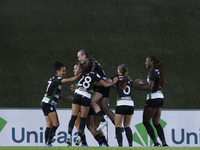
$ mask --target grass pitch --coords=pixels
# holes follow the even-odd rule
[[[200,147],[55,147],[57,146],[49,147],[27,147],[23,146],[25,147],[0,147],[0,150],[66,150],[64,149],[71,150],[95,150],[93,149],[98,150],[128,150],[132,149],[135,150],[200,150]]]

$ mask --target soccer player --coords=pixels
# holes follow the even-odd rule
[[[88,129],[91,133],[97,142],[98,142],[99,146],[109,146],[104,134],[102,130],[97,131],[96,129],[98,128],[100,121],[96,114],[92,108],[91,106],[90,109],[90,110],[87,117],[86,124]]]
[[[118,80],[117,84],[116,82],[117,95],[117,99],[115,111],[115,119],[116,135],[118,143],[118,146],[123,146],[122,139],[122,129],[121,131],[122,126],[122,122],[124,122],[124,125],[125,131],[129,146],[130,146],[131,148],[133,139],[132,138],[132,131],[130,127],[130,123],[134,112],[134,104],[133,100],[131,96],[132,86],[133,88],[133,84],[132,77],[131,79],[128,75],[128,69],[125,64],[122,64],[118,66],[118,71],[117,69],[118,75],[119,76],[114,77],[114,79],[117,78]]]
[[[144,107],[143,116],[143,123],[150,137],[153,141],[154,142],[154,146],[161,146],[156,139],[154,131],[150,123],[151,118],[152,119],[154,127],[156,128],[158,135],[162,143],[162,146],[168,146],[165,139],[164,132],[160,124],[160,121],[161,111],[164,101],[164,97],[162,91],[161,91],[163,87],[164,83],[164,76],[163,67],[161,61],[154,56],[147,56],[145,64],[147,66],[145,67],[150,69],[149,74],[146,81],[140,79],[136,79],[135,82],[138,84],[145,84],[144,86],[140,87],[135,87],[135,90],[147,90],[148,92],[147,96],[147,100]]]
[[[79,128],[81,120],[80,117],[81,119],[80,114],[81,114],[79,110],[79,112],[77,118],[74,125],[75,125],[76,128],[78,132],[79,130]],[[86,139],[85,132],[83,132],[83,134],[81,136],[81,144],[82,142],[81,146],[88,146]],[[74,66],[74,70],[73,71],[75,76],[78,75],[79,65],[80,64],[75,64]],[[75,84],[74,86],[73,83],[70,87],[70,89],[74,89],[71,91],[75,91],[75,89],[79,86]],[[73,100],[73,97],[71,97],[71,100]],[[70,144],[69,146],[71,146]]]
[[[103,130],[96,131],[97,126],[98,128],[99,123],[99,119],[96,115],[93,109],[90,106],[90,110],[87,117],[86,122],[87,127],[90,132],[91,132],[95,139],[99,144],[99,146],[105,146],[103,145],[109,146],[104,134],[102,131]],[[86,141],[86,137],[84,131],[83,134],[81,136],[81,144],[82,142],[81,146],[88,146],[87,142]],[[80,120],[81,122],[80,117],[80,111],[75,122],[75,125],[77,129],[77,131],[79,130]],[[73,69],[74,75],[76,75],[79,68],[79,65],[77,64],[75,65],[74,66],[74,71]],[[70,87],[71,90],[74,91],[75,91],[75,89],[79,86],[75,84],[73,86],[73,83]],[[73,97],[72,98],[73,100]]]
[[[95,67],[95,63],[94,59],[89,58],[86,62],[86,63],[81,69],[81,75],[80,79],[78,83],[78,87],[75,91],[75,92],[72,103],[72,114],[68,127],[67,144],[71,145],[70,144],[72,136],[71,136],[74,125],[75,122],[80,109],[81,109],[81,120],[79,128],[78,135],[75,142],[75,145],[79,145],[80,143],[81,138],[80,137],[82,134],[84,130],[86,121],[86,118],[90,109],[90,106],[92,94],[93,90],[92,92],[93,83],[98,82],[105,87],[107,87],[111,86],[117,82],[118,81],[113,80],[113,82],[109,83],[107,83],[103,80],[100,77],[96,72],[93,72]]]
[[[45,146],[52,146],[51,142],[59,125],[59,122],[57,113],[55,107],[57,104],[59,98],[65,98],[61,96],[60,95],[61,90],[62,86],[62,83],[71,82],[79,78],[77,76],[69,78],[64,78],[64,77],[66,73],[66,69],[62,62],[57,61],[54,63],[55,75],[55,76],[49,79],[47,89],[41,104],[42,106],[43,113],[44,113],[47,125],[45,132],[45,142],[46,142]]]
[[[104,117],[103,111],[108,116],[113,123],[114,125],[114,113],[110,110],[108,106],[109,100],[109,95],[110,87],[104,88],[106,87],[100,86],[94,86],[94,91],[91,102],[91,105],[94,110],[96,114],[99,118],[101,122],[100,123],[98,129],[97,127],[97,131],[101,130],[102,129],[108,124]],[[77,56],[80,63],[80,65],[84,65],[87,60],[88,60],[89,56],[88,52],[82,49],[77,53]],[[96,61],[95,60],[95,65],[94,72],[96,72],[100,75],[103,80],[105,80],[107,79],[105,73],[98,62]],[[101,109],[97,103],[97,101],[99,101],[101,105]],[[101,110],[102,108],[103,112]]]

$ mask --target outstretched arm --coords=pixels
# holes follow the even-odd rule
[[[79,76],[73,76],[75,77],[67,78],[63,78],[61,81],[61,83],[72,82],[78,79]]]
[[[117,83],[118,79],[118,77],[114,77],[112,82],[105,82],[104,80],[100,80],[99,83],[105,87],[109,87]]]
[[[107,83],[112,83],[112,80],[109,78],[105,79],[107,80],[102,80]],[[101,82],[97,82],[96,81],[95,86],[101,86],[103,85],[99,83]]]
[[[144,80],[140,79],[136,79],[135,82],[138,84],[144,84],[148,85],[148,82]]]
[[[150,81],[146,83],[148,84],[142,87],[135,87],[132,89],[137,90],[151,90],[153,88],[154,82],[155,81]]]

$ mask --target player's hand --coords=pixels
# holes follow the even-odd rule
[[[138,79],[137,80],[136,78],[135,83],[140,84],[144,84],[144,80]]]
[[[72,91],[76,91],[74,90],[78,87],[77,84],[71,84],[70,88],[71,90]]]
[[[73,97],[72,96],[68,96],[66,97],[67,101],[72,101],[73,99]]]
[[[107,80],[103,80],[107,83],[111,83],[113,81],[109,78],[105,79]]]

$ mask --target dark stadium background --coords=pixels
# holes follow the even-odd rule
[[[200,104],[199,95],[200,71],[199,67],[200,47],[200,0],[172,0],[170,1],[162,0],[73,0],[3,0],[0,3],[0,68],[0,108],[40,108],[40,103],[46,89],[48,79],[54,75],[53,63],[57,60],[61,61],[66,65],[67,71],[66,77],[73,77],[73,65],[77,63],[77,52],[82,48],[90,52],[101,64],[108,77],[112,77],[118,73],[116,72],[118,64],[125,63],[129,68],[129,75],[134,79],[139,78],[146,79],[148,71],[144,65],[146,57],[150,55],[155,55],[162,61],[165,69],[165,86],[163,90],[165,97],[165,102],[164,109],[199,109]],[[146,91],[134,91],[133,96],[135,103],[135,109],[142,109],[146,99]],[[115,108],[116,92],[113,88],[110,94],[110,104],[111,108]],[[66,96],[74,94],[69,89],[70,84],[63,84],[62,95]],[[59,108],[70,108],[72,103],[60,100],[57,106]]]

